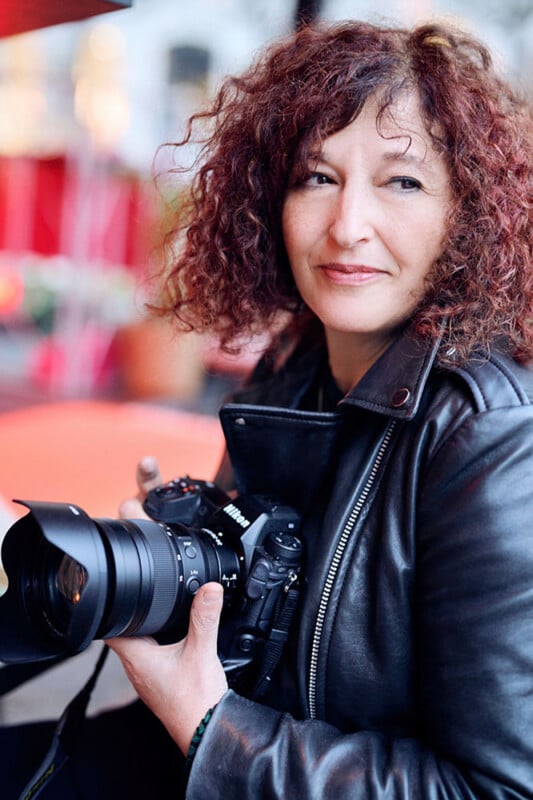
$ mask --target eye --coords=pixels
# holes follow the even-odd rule
[[[411,177],[405,176],[398,176],[390,179],[389,183],[392,184],[402,191],[414,191],[422,189],[422,184],[417,180]]]
[[[316,171],[311,171],[303,178],[305,179],[301,182],[305,185],[310,186],[319,186],[328,185],[334,183],[333,179],[327,175],[323,173]]]

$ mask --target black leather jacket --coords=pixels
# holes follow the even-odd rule
[[[239,490],[272,492],[299,506],[305,513],[306,585],[298,626],[266,702],[254,702],[229,691],[216,708],[194,760],[187,791],[188,800],[287,798],[463,800],[467,798],[533,798],[533,385],[533,374],[501,355],[475,361],[457,369],[441,369],[435,365],[435,351],[408,332],[397,340],[332,414],[298,410],[299,402],[314,378],[319,360],[314,352],[297,355],[277,374],[259,378],[220,412]]]

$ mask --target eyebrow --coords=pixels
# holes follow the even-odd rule
[[[384,161],[390,163],[401,163],[407,165],[412,165],[417,167],[429,177],[435,174],[430,162],[419,156],[409,151],[410,150],[394,150],[386,151],[382,156]],[[309,161],[313,161],[317,163],[321,162],[333,166],[333,162],[329,159],[326,150],[320,150],[309,153]],[[439,158],[435,153],[435,159]]]
[[[391,150],[384,153],[382,159],[386,162],[395,163],[400,163],[408,165],[413,165],[417,167],[428,176],[433,176],[435,173],[431,163],[426,160],[426,159],[408,151]],[[435,153],[435,161],[439,158]]]

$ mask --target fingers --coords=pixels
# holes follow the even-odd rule
[[[148,519],[149,517],[144,511],[142,504],[149,491],[162,483],[162,479],[157,460],[152,456],[145,456],[138,462],[136,473],[136,480],[138,488],[138,492],[136,496],[125,500],[120,503],[118,509],[118,514],[121,519]]]
[[[201,650],[206,654],[209,650],[216,655],[217,649],[218,630],[223,603],[223,587],[220,583],[211,582],[201,586],[194,598],[190,614],[190,622],[187,637],[187,648]],[[106,640],[107,645],[122,658],[133,660],[145,657],[151,657],[151,652],[162,652],[162,650],[172,650],[172,645],[163,648],[151,637],[143,636],[141,637],[114,637]]]
[[[141,501],[137,498],[130,498],[119,503],[118,514],[121,519],[150,519],[144,511]]]
[[[217,638],[220,614],[223,606],[223,590],[222,585],[212,582],[201,586],[194,599],[191,610],[189,630],[186,638],[172,645],[160,645],[150,637],[120,637],[107,640],[108,645],[119,656],[126,674],[142,700],[161,721],[183,753],[187,754],[194,732],[207,710],[216,705],[224,695],[228,687],[226,675],[217,653]]]
[[[139,490],[140,499],[143,499],[149,491],[162,483],[162,479],[156,458],[150,456],[146,456],[137,464],[137,483]]]
[[[188,715],[188,728],[184,720],[181,734],[187,733],[181,741],[183,751],[186,752],[183,746],[184,742],[188,748],[194,730],[207,710],[217,704],[228,688],[227,679],[218,655],[218,635],[220,616],[223,605],[223,589],[220,584],[211,582],[202,586],[195,597],[191,609],[188,633],[183,643],[182,659],[188,675],[188,687],[183,681],[180,688],[186,699]],[[195,697],[194,703],[190,697]]]
[[[201,586],[195,597],[191,608],[189,628],[187,638],[188,647],[201,648],[204,652],[209,649],[212,653],[217,654],[217,642],[220,617],[223,605],[223,589],[220,583],[211,582]]]

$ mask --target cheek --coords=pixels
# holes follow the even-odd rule
[[[393,242],[397,249],[398,256],[406,267],[411,268],[413,283],[422,283],[437,259],[442,253],[445,235],[445,225],[433,216],[426,220],[419,220],[416,225],[404,225],[397,230]]]
[[[428,252],[430,252],[431,260],[433,262],[442,255],[450,224],[451,202],[450,198],[446,196],[446,199],[436,203],[436,207],[432,216],[427,220],[427,236],[429,243]]]

